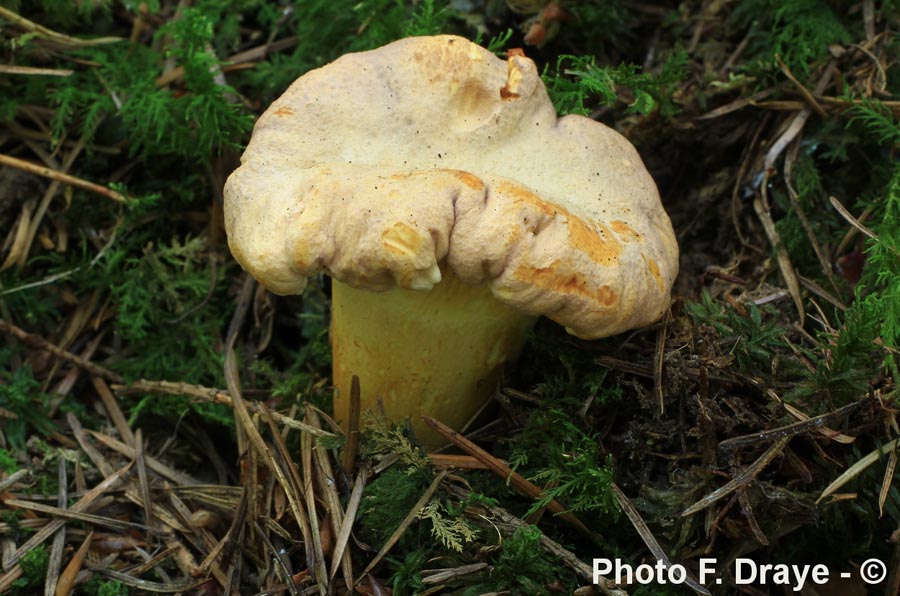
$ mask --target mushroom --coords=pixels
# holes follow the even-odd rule
[[[511,50],[506,61],[459,36],[406,38],[372,51],[346,55],[299,78],[258,120],[240,166],[226,181],[224,211],[230,249],[238,262],[269,290],[279,295],[302,293],[309,277],[324,272],[333,278],[331,332],[336,420],[347,424],[351,376],[359,375],[364,412],[380,401],[389,419],[411,417],[415,433],[430,447],[439,441],[419,420],[424,413],[460,429],[490,397],[503,364],[516,358],[537,316],[547,316],[581,339],[599,338],[655,322],[667,307],[678,261],[676,240],[653,181],[633,146],[617,132],[588,118],[572,115],[558,118],[534,63],[519,50]]]

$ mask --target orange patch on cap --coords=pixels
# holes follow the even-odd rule
[[[288,107],[283,106],[274,111],[274,115],[279,116],[286,117],[295,116],[295,111]]]
[[[617,220],[610,222],[610,226],[622,240],[627,242],[633,240],[642,240],[641,235],[624,222]]]
[[[551,218],[564,217],[568,228],[570,245],[575,249],[587,254],[594,262],[609,265],[614,265],[622,251],[622,245],[614,239],[612,232],[605,226],[599,226],[606,238],[601,237],[595,229],[562,207],[550,203],[527,189],[504,182],[498,182],[495,188],[498,194],[509,197],[515,201],[526,203],[535,207]]]
[[[608,308],[614,306],[618,301],[618,296],[614,290],[607,285],[603,285],[598,289],[597,298],[598,303],[603,306]]]
[[[484,189],[484,183],[480,178],[468,172],[460,170],[453,170],[447,169],[446,172],[454,176],[468,187],[474,190],[480,191]]]
[[[599,264],[612,265],[616,263],[622,251],[622,245],[614,239],[612,234],[606,226],[601,225],[600,228],[607,238],[602,238],[598,233],[579,218],[569,215],[569,234],[570,244],[575,248],[585,253],[595,262]]]
[[[421,247],[422,239],[419,233],[411,227],[401,222],[397,222],[382,234],[382,242],[386,249],[396,254],[412,256],[418,253]]]
[[[561,274],[552,267],[538,268],[523,267],[516,271],[516,277],[522,281],[526,281],[542,288],[568,294],[577,294],[585,296],[590,295],[587,286],[587,281],[580,273],[569,273]]]
[[[576,294],[587,297],[591,297],[587,279],[578,272],[558,270],[559,261],[557,260],[547,267],[536,268],[523,266],[516,270],[515,277],[520,280],[541,288],[565,294]]]
[[[656,280],[657,284],[661,291],[664,290],[665,286],[658,266],[655,260],[644,257],[646,263],[651,274],[654,278]]]

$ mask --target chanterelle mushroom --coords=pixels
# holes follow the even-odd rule
[[[351,375],[360,375],[364,411],[380,399],[388,416],[398,420],[410,415],[418,434],[434,441],[417,421],[425,413],[458,429],[491,394],[501,365],[516,356],[535,317],[544,314],[580,338],[598,338],[651,323],[666,309],[677,268],[677,244],[654,183],[631,144],[610,128],[582,116],[557,117],[534,63],[516,50],[503,62],[485,49],[457,36],[407,38],[372,51],[350,54],[299,78],[259,119],[241,164],[225,186],[225,218],[232,255],[267,288],[278,294],[302,293],[309,277],[324,271],[333,278],[332,340],[337,420],[346,422]]]

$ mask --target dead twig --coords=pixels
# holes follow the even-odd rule
[[[53,344],[36,334],[30,333],[0,318],[0,332],[11,334],[32,348],[49,352],[82,368],[95,376],[101,377],[117,383],[123,383],[124,379],[119,375],[99,365],[93,363],[73,353],[63,349]]]
[[[741,447],[758,444],[763,441],[774,439],[788,438],[807,431],[821,428],[832,421],[842,418],[862,407],[868,400],[866,399],[848,404],[834,411],[811,418],[804,419],[799,422],[784,426],[724,440],[719,443],[718,447],[723,450],[732,451]]]
[[[227,392],[212,388],[180,382],[147,380],[143,379],[128,385],[118,384],[111,386],[114,391],[122,393],[132,393],[151,392],[187,396],[205,402],[221,404],[233,408],[234,404],[231,395]],[[334,437],[334,433],[310,425],[275,411],[270,411],[271,416],[277,423],[290,428],[321,437]],[[258,404],[244,401],[244,406],[251,412],[255,414],[261,414],[261,410]]]
[[[490,471],[509,483],[523,494],[534,499],[546,498],[544,492],[538,487],[513,470],[507,465],[442,423],[427,416],[422,416],[423,421],[443,437],[476,458],[487,466]],[[587,536],[593,538],[593,534],[583,523],[556,500],[551,499],[547,505],[549,510],[571,526]]]
[[[18,169],[65,184],[86,190],[105,197],[116,202],[123,204],[127,202],[127,198],[120,193],[108,188],[56,170],[4,154],[0,154],[0,164]]]
[[[758,459],[727,483],[701,499],[680,514],[683,518],[689,516],[708,507],[715,502],[744,487],[752,481],[784,448],[790,440],[790,436],[780,438],[761,455]]]
[[[8,21],[11,25],[67,48],[72,49],[120,42],[126,39],[117,37],[103,37],[92,39],[80,39],[61,34],[48,28],[33,22],[7,8],[0,7],[0,19]]]

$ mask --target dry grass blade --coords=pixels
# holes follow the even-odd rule
[[[138,473],[139,488],[144,508],[145,522],[148,527],[153,528],[153,512],[149,481],[144,453],[142,432],[139,428],[134,435],[132,443],[135,448],[135,460]],[[149,534],[146,540],[150,541]]]
[[[660,545],[645,522],[640,514],[635,508],[627,497],[614,482],[611,487],[618,503],[627,516],[645,544],[656,559],[663,562],[666,568],[672,567],[672,563],[665,551]],[[693,578],[688,576],[685,580],[686,584],[697,593],[707,596],[711,596],[710,592]]]
[[[314,451],[316,462],[315,468],[321,496],[326,505],[328,515],[334,535],[339,535],[343,521],[343,511],[338,493],[333,469],[326,450],[318,446]],[[354,585],[352,564],[349,552],[345,550],[341,553],[333,553],[334,558],[340,557],[341,564],[344,574],[344,578],[348,585]],[[305,418],[314,426],[319,426],[318,413],[308,404]]]
[[[769,88],[761,91],[749,97],[742,97],[734,100],[724,105],[710,111],[696,118],[697,121],[709,120],[721,117],[749,106],[753,105],[769,96],[773,95],[777,91],[773,88]]]
[[[663,415],[665,410],[663,386],[663,376],[667,323],[670,317],[668,312],[663,316],[663,321],[658,330],[656,335],[653,382],[654,382],[654,391],[657,397],[657,401],[660,415]]]
[[[474,563],[450,569],[432,570],[422,570],[422,582],[427,585],[432,584],[436,584],[454,579],[480,571],[488,567],[487,563]]]
[[[249,275],[245,277],[237,307],[230,323],[226,343],[225,376],[238,421],[255,451],[269,462],[271,470],[289,497],[293,494],[287,478],[263,440],[255,424],[251,419],[247,408],[241,396],[240,384],[234,346],[238,332],[247,313],[255,283]],[[318,584],[320,593],[324,595],[327,587],[327,571],[319,535],[315,500],[312,483],[312,434],[306,433],[300,438],[303,449],[303,464],[306,471],[305,484],[308,517],[315,556],[313,564],[317,579],[322,580]],[[299,504],[289,498],[293,513],[299,522],[303,517]]]
[[[342,465],[346,474],[351,477],[359,441],[360,411],[360,405],[361,393],[359,379],[358,375],[352,375],[349,402],[349,406],[348,429],[345,443],[342,454]]]
[[[245,63],[263,58],[269,53],[278,52],[296,45],[298,38],[294,36],[279,40],[268,44],[240,52],[227,57],[222,61],[231,67],[242,64],[246,67],[251,67],[254,65]],[[177,66],[159,76],[154,83],[158,86],[166,86],[183,78],[185,69],[181,66]]]
[[[834,411],[811,418],[807,417],[799,422],[773,429],[732,438],[721,441],[717,447],[724,450],[732,450],[745,446],[757,444],[761,441],[784,437],[790,437],[813,429],[820,430],[828,422],[842,418],[859,409],[867,400],[860,400],[841,407]],[[848,437],[849,442],[853,442],[853,437]],[[848,441],[842,440],[838,442],[846,443]]]
[[[128,385],[121,384],[113,385],[112,390],[119,392],[132,393],[149,392],[173,395],[187,396],[205,402],[222,404],[234,408],[232,397],[226,392],[211,388],[186,383],[176,382],[143,380],[143,379]],[[297,430],[315,435],[333,437],[334,433],[313,427],[300,421],[284,415],[276,411],[272,411],[271,415],[278,424]],[[245,407],[250,411],[257,414],[262,413],[257,403],[250,402],[244,402]]]
[[[208,581],[204,578],[197,580],[185,580],[174,582],[163,583],[140,579],[136,578],[129,574],[108,569],[95,569],[95,571],[111,579],[119,582],[129,587],[152,593],[174,594],[181,593],[186,593],[206,583]]]
[[[435,453],[430,453],[428,456],[433,467],[442,467],[464,469],[488,469],[488,466],[473,456],[466,455]]]
[[[243,543],[249,507],[249,490],[243,488],[232,522],[226,535],[223,539],[224,544],[222,548],[222,560],[230,563],[228,570],[228,576],[224,594],[230,594],[234,592],[241,573],[243,560],[241,556],[233,557],[236,552],[240,554],[240,547]],[[211,558],[216,549],[213,549],[207,558]],[[201,568],[205,569],[206,560]]]
[[[185,535],[191,542],[197,552],[207,558],[209,552],[216,548],[217,541],[209,531],[200,524],[194,523],[195,518],[190,510],[175,492],[169,492],[169,501],[173,509],[183,522],[186,529]],[[223,587],[227,581],[226,576],[214,559],[210,564],[209,568],[213,576]],[[195,575],[198,575],[199,565],[193,565]]]
[[[415,503],[410,511],[379,551],[362,572],[361,576],[368,574],[383,558],[393,547],[407,529],[418,516],[423,507],[429,502],[439,486],[448,473],[445,469],[438,474],[417,502]]]
[[[750,499],[746,490],[737,490],[738,501],[742,509],[742,512],[747,520],[749,526],[753,536],[760,545],[769,546],[770,542],[760,526],[756,516]]]
[[[54,596],[61,568],[66,536],[66,529],[64,525],[58,531],[54,537],[50,553],[47,574],[44,585],[44,596]],[[68,504],[67,477],[66,462],[65,458],[60,458],[58,466],[58,487],[57,504],[59,508],[63,508]]]
[[[846,220],[857,230],[873,240],[878,240],[878,236],[861,223],[859,219],[855,218],[841,203],[836,197],[830,195],[829,200],[832,205],[839,213]]]
[[[68,510],[69,512],[80,513],[86,510],[94,500],[118,483],[131,467],[133,463],[128,463],[122,468],[107,476],[102,482],[85,494]],[[65,524],[65,520],[55,519],[38,531],[18,549],[6,563],[8,567],[17,563],[24,555],[43,542],[58,529]]]
[[[126,203],[127,200],[125,196],[113,190],[68,174],[63,173],[44,166],[37,165],[31,162],[0,153],[0,164],[21,170],[65,184],[86,190],[105,197],[119,203]]]
[[[884,507],[886,500],[887,500],[897,463],[897,451],[895,450],[890,452],[887,466],[886,466],[879,497],[879,517],[883,517],[884,513]]]
[[[234,552],[236,529],[242,526],[246,521],[246,511],[247,507],[246,498],[246,492],[244,492],[245,497],[241,499],[235,512],[228,530],[216,544],[207,554],[205,558],[199,565],[198,570],[202,575],[207,574],[209,569],[214,565],[217,560],[221,559],[226,562],[230,561],[231,557]]]
[[[122,531],[134,530],[143,531],[152,531],[149,527],[145,525],[83,512],[48,505],[36,502],[10,498],[3,501],[10,507],[41,512],[62,519],[74,520]]]
[[[291,489],[291,484],[283,470],[265,443],[250,415],[241,397],[237,379],[237,370],[233,358],[233,349],[229,349],[229,354],[226,358],[226,363],[231,358],[231,374],[226,373],[230,390],[233,396],[234,408],[237,418],[248,438],[252,447],[267,464],[288,496],[292,511],[299,521],[303,514],[299,508],[299,504],[294,497],[294,493]]]
[[[275,546],[260,526],[254,520],[253,525],[257,535],[263,540],[266,549],[270,552],[269,559],[275,563],[275,566],[280,573],[284,582],[284,585],[289,593],[293,596],[299,596],[298,588],[293,578],[293,575],[288,567],[284,557]]]
[[[325,565],[325,555],[321,540],[314,486],[313,457],[313,435],[304,433],[301,437],[301,457],[303,473],[303,490],[310,527],[313,550],[310,552],[307,544],[307,557],[313,559],[310,569],[314,570],[314,578],[319,579],[327,579],[327,569]],[[319,582],[320,593],[325,594],[325,582]]]
[[[129,445],[136,446],[135,436],[128,424],[126,419],[115,397],[109,387],[103,379],[97,376],[92,376],[91,380],[94,387],[100,397],[108,415],[114,424],[120,436]]]
[[[6,490],[20,481],[26,478],[31,473],[26,469],[20,469],[13,473],[8,477],[0,481],[0,493]]]
[[[55,596],[68,596],[73,590],[77,576],[83,565],[87,553],[93,539],[93,531],[90,531],[73,556],[60,577],[55,592]]]
[[[332,579],[334,578],[350,538],[358,509],[368,477],[368,472],[366,468],[362,468],[359,473],[354,484],[353,490],[347,504],[347,508],[343,518],[343,522],[338,532],[334,548],[334,552],[331,569],[329,574]]]
[[[313,539],[313,532],[306,509],[302,505],[303,483],[296,465],[291,458],[283,437],[276,427],[272,413],[264,404],[260,404],[264,419],[268,422],[275,446],[281,462],[285,466],[287,475],[290,481],[288,485],[282,487],[285,493],[292,511],[300,528],[305,544],[310,544]],[[314,563],[314,559],[307,554],[307,564]]]
[[[200,481],[185,473],[174,469],[166,465],[157,459],[144,454],[143,458],[148,468],[163,477],[179,485],[200,485]],[[106,447],[115,451],[128,458],[132,459],[136,458],[136,452],[134,448],[110,436],[97,431],[87,430],[87,432]]]
[[[897,449],[899,439],[894,439],[871,452],[855,463],[826,487],[816,501],[818,503],[838,490],[844,485],[877,461],[884,455]]]
[[[719,500],[750,483],[784,448],[790,440],[790,436],[780,438],[771,446],[755,461],[723,486],[704,497],[681,513],[681,517],[686,517],[704,509]]]
[[[110,475],[113,471],[113,467],[101,453],[88,441],[87,434],[81,423],[72,412],[67,412],[66,419],[71,431],[82,450],[88,458],[97,468],[100,472],[106,476]]]
[[[8,64],[2,64],[0,67],[0,73],[5,74],[13,74],[35,76],[50,76],[67,77],[72,75],[74,71],[70,69],[60,69],[23,66]]]
[[[32,218],[36,203],[33,199],[29,199],[23,204],[15,225],[15,231],[10,231],[5,242],[0,245],[4,247],[9,247],[9,252],[6,258],[0,266],[0,272],[20,262],[22,255],[27,253],[29,242],[29,236],[28,231],[31,225]]]
[[[805,319],[805,311],[800,291],[800,283],[787,251],[784,247],[771,215],[761,199],[755,198],[753,202],[753,206],[771,246],[775,249],[777,263],[799,314],[801,326]]]
[[[545,497],[543,491],[538,487],[513,470],[506,464],[457,433],[442,423],[424,415],[423,421],[442,436],[486,465],[490,471],[509,483],[523,494],[534,499],[540,499]],[[573,527],[589,537],[593,537],[592,533],[583,523],[556,500],[550,500],[546,508]]]
[[[819,116],[823,118],[827,118],[827,114],[818,102],[812,92],[799,82],[794,76],[787,65],[783,61],[780,56],[776,55],[776,60],[785,76],[793,83],[811,109]]]

